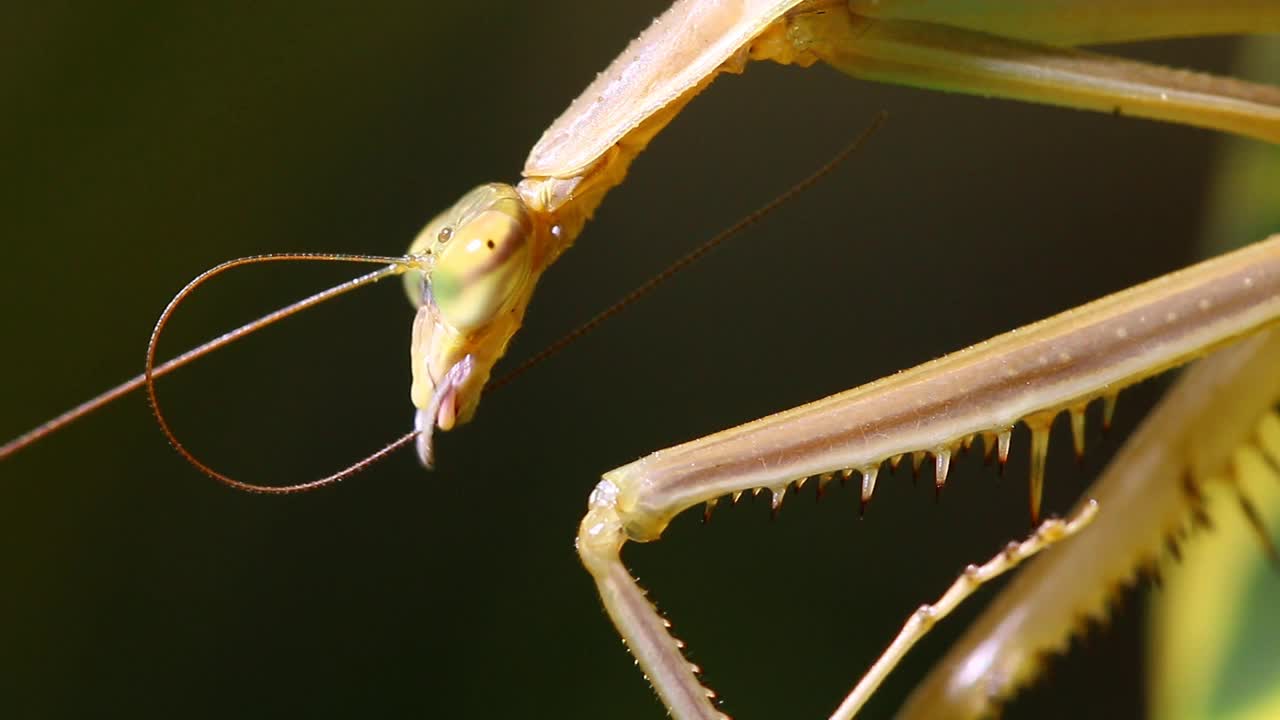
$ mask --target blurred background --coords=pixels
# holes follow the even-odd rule
[[[617,639],[572,548],[578,521],[599,474],[643,454],[897,371],[1193,261],[1218,138],[1207,132],[1127,119],[855,83],[829,70],[759,66],[717,82],[653,143],[578,242],[546,276],[510,359],[527,357],[704,239],[818,167],[885,108],[891,121],[866,149],[821,184],[598,332],[483,401],[475,422],[441,438],[433,474],[405,451],[337,488],[289,498],[240,495],[200,476],[166,446],[141,396],[131,397],[0,465],[0,713],[8,717],[351,716],[654,718],[664,714]],[[478,182],[514,180],[540,132],[666,3],[548,0],[538,3],[27,4],[0,9],[0,201],[1,435],[8,438],[140,371],[148,331],[169,297],[199,271],[230,257],[277,251],[401,252],[424,222]],[[1026,431],[1019,428],[1005,479],[971,457],[957,463],[940,504],[929,482],[888,475],[862,521],[854,489],[833,491],[818,505],[807,488],[771,523],[766,499],[720,509],[710,527],[683,516],[655,546],[630,546],[625,557],[736,717],[825,717],[919,603],[936,598],[961,569],[1027,532]],[[191,448],[215,466],[247,480],[283,484],[321,476],[401,434],[411,423],[407,342],[412,314],[398,283],[387,283],[290,321],[160,382],[172,423]],[[1060,662],[1010,717],[1139,717],[1143,712],[1142,603],[1132,596],[1111,628]],[[364,269],[304,266],[249,268],[208,287],[179,312],[160,352],[165,356]],[[1086,468],[1074,467],[1065,428],[1056,428],[1046,508],[1064,512],[1165,384],[1162,379],[1123,394],[1111,440],[1092,427]],[[981,606],[981,598],[925,640],[883,689],[867,716],[887,716]],[[1228,73],[1234,45],[1215,40],[1146,44],[1123,52],[1163,63]]]

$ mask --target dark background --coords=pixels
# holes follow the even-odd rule
[[[571,545],[587,494],[601,472],[653,450],[868,381],[1191,262],[1216,138],[1207,132],[1120,118],[853,83],[829,70],[758,66],[718,82],[653,143],[574,248],[546,277],[511,354],[523,358],[825,161],[884,107],[893,117],[871,145],[824,183],[605,328],[483,402],[475,423],[440,439],[438,471],[426,475],[407,452],[334,489],[286,499],[237,494],[201,477],[166,447],[140,396],[127,399],[0,466],[0,713],[12,717],[362,716],[655,718],[663,715],[602,613]],[[140,370],[149,327],[171,294],[202,269],[233,256],[291,249],[399,253],[428,218],[478,182],[514,179],[538,134],[666,3],[556,2],[295,4],[49,3],[0,11],[0,218],[3,372],[0,435],[9,437]],[[708,529],[685,516],[653,547],[629,547],[626,560],[671,618],[731,712],[744,718],[825,717],[918,603],[937,597],[960,569],[1026,532],[1026,432],[1018,430],[1010,474],[1002,482],[973,458],[959,462],[940,505],[929,483],[886,476],[866,520],[857,521],[855,491],[836,491],[816,508],[809,488],[772,523],[764,500],[721,511]],[[318,477],[408,429],[408,304],[392,282],[280,326],[161,383],[173,424],[199,454],[244,479],[283,483]],[[1061,663],[1014,717],[1135,717],[1143,708],[1139,602],[1107,634]],[[177,316],[165,355],[361,269],[298,266],[247,269],[207,289]],[[886,686],[868,717],[886,716],[979,608],[975,603],[927,639]],[[1064,511],[1106,457],[1100,450],[1080,472],[1058,427],[1046,507]],[[1230,66],[1228,41],[1143,45],[1128,54],[1222,72]],[[1121,398],[1120,437],[1151,401],[1157,382]]]

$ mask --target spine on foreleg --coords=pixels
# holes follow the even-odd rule
[[[1037,676],[1041,657],[1064,650],[1083,619],[1105,619],[1109,599],[1144,570],[1155,566],[1168,550],[1167,540],[1181,537],[1191,524],[1204,521],[1202,484],[1216,478],[1229,478],[1232,453],[1250,437],[1280,396],[1280,330],[1273,329],[1220,351],[1189,370],[1114,459],[1086,495],[1099,501],[1100,514],[1088,530],[1044,554],[1012,582],[910,697],[900,718],[984,718]]]

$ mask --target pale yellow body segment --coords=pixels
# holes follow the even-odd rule
[[[522,173],[527,177],[569,178],[581,173],[650,117],[711,79],[725,63],[740,55],[767,26],[803,0],[678,0],[615,59],[544,133],[529,154]],[[747,58],[733,60],[740,68]]]

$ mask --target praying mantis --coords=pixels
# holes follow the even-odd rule
[[[610,275],[609,283],[597,280],[605,271],[594,268],[617,265],[621,247],[635,248],[638,257],[648,257],[659,242],[685,247],[690,238],[718,223],[705,218],[727,195],[748,196],[744,208],[774,188],[784,161],[795,161],[822,128],[836,137],[847,135],[867,108],[896,104],[885,98],[925,104],[919,111],[896,112],[891,132],[882,135],[912,135],[900,145],[879,138],[851,167],[841,172],[854,177],[844,186],[840,180],[816,192],[829,195],[834,208],[807,208],[803,205],[788,211],[802,217],[772,219],[761,231],[777,226],[744,262],[748,268],[709,282],[720,285],[711,298],[679,287],[668,291],[685,316],[706,314],[681,328],[670,322],[674,311],[639,309],[636,315],[655,313],[664,321],[661,329],[628,327],[584,344],[596,346],[605,356],[576,355],[542,371],[549,376],[540,396],[518,387],[488,400],[476,423],[493,422],[490,432],[476,428],[444,441],[449,460],[438,475],[422,481],[407,461],[400,468],[407,475],[414,472],[415,484],[405,484],[407,497],[400,512],[386,516],[384,490],[370,482],[366,488],[345,490],[284,509],[285,514],[302,513],[296,525],[281,524],[279,505],[251,498],[227,498],[212,488],[187,489],[179,466],[164,454],[160,469],[142,469],[137,456],[145,455],[149,433],[125,431],[125,441],[113,442],[77,435],[79,442],[100,444],[73,446],[73,437],[62,441],[61,450],[45,450],[44,460],[23,459],[4,475],[20,479],[13,502],[7,504],[15,516],[7,523],[15,537],[5,545],[28,553],[22,565],[31,569],[22,584],[35,590],[17,606],[18,615],[29,619],[36,603],[58,608],[58,603],[41,603],[51,598],[72,606],[70,627],[85,629],[74,636],[99,639],[87,651],[84,676],[76,678],[84,688],[101,684],[113,688],[106,702],[141,703],[126,667],[111,667],[104,660],[123,655],[158,666],[163,658],[179,658],[174,667],[223,671],[224,664],[236,667],[243,691],[236,700],[211,700],[209,708],[233,707],[219,702],[259,705],[254,698],[264,698],[263,706],[312,701],[322,708],[342,699],[359,697],[363,707],[369,707],[365,693],[396,683],[386,682],[388,673],[413,675],[404,695],[376,700],[388,710],[406,707],[440,711],[417,697],[459,697],[457,708],[473,708],[472,715],[502,712],[503,700],[486,691],[491,684],[526,683],[529,695],[513,689],[509,708],[526,708],[530,702],[554,708],[559,716],[597,716],[602,702],[623,715],[652,716],[654,710],[641,683],[636,682],[624,661],[617,674],[617,688],[608,680],[603,656],[615,651],[605,622],[594,636],[576,635],[590,619],[598,621],[598,611],[564,538],[575,524],[588,482],[574,483],[571,478],[594,478],[604,468],[638,455],[643,450],[706,433],[903,367],[1186,263],[1169,250],[1176,233],[1192,234],[1192,210],[1170,200],[1168,193],[1151,192],[1151,162],[1196,164],[1192,156],[1178,153],[1202,152],[1210,139],[1205,133],[1010,105],[989,107],[974,101],[850,84],[842,78],[807,78],[817,73],[754,68],[741,80],[719,82],[706,99],[697,100],[638,163],[624,192],[614,193],[592,228],[593,242],[584,240],[574,252],[567,254],[556,272],[566,276],[588,275],[586,282],[601,282],[612,289],[619,280]],[[902,479],[885,483],[867,520],[851,529],[850,508],[857,505],[852,494],[827,501],[812,513],[792,507],[780,515],[773,532],[761,533],[758,519],[747,512],[728,513],[718,526],[687,541],[701,554],[682,570],[669,555],[682,553],[681,545],[662,551],[664,559],[650,568],[637,561],[646,583],[663,589],[657,593],[697,652],[696,657],[714,673],[713,684],[746,714],[816,716],[867,662],[847,659],[854,652],[852,643],[869,626],[882,624],[872,620],[873,606],[845,610],[849,622],[843,629],[826,624],[838,621],[829,603],[798,605],[800,598],[824,596],[817,566],[828,565],[830,584],[828,595],[847,600],[851,594],[876,593],[867,603],[886,603],[885,626],[896,627],[906,609],[934,596],[962,564],[986,555],[1026,524],[1020,482],[996,487],[980,477],[955,477],[940,507],[932,507],[926,487],[909,496],[909,483]],[[259,458],[300,472],[333,464],[315,449],[319,445],[341,440],[358,446],[358,438],[344,417],[370,417],[385,397],[401,394],[405,382],[399,371],[375,380],[366,369],[369,356],[400,358],[404,350],[391,341],[403,340],[403,314],[395,314],[393,329],[381,334],[389,340],[381,344],[373,336],[379,334],[363,319],[347,326],[362,339],[355,390],[348,400],[330,393],[330,384],[341,384],[339,374],[324,380],[301,381],[293,389],[285,388],[283,403],[302,405],[301,416],[322,414],[341,427],[335,439],[317,443],[317,426],[302,430],[295,448],[278,435],[280,420],[273,419],[257,430],[245,426],[243,436],[215,438],[207,452],[251,452],[263,436],[273,458]],[[52,411],[116,379],[114,368],[103,377],[84,380],[86,388],[68,387],[67,376],[85,372],[85,364],[109,364],[102,351],[104,324],[97,316],[102,304],[122,313],[147,290],[131,281],[127,294],[110,281],[119,277],[119,268],[95,263],[86,288],[79,277],[68,283],[65,274],[39,274],[34,279],[42,294],[54,282],[70,284],[74,310],[68,309],[58,337],[15,343],[15,347],[39,347],[42,351],[31,353],[35,367],[21,367],[10,372],[28,378],[47,371],[48,382],[26,382],[43,397],[56,391],[68,395],[49,405]],[[485,148],[497,161],[491,167],[468,165],[464,171],[460,160],[444,156],[438,138],[413,165],[443,169],[439,192],[421,185],[394,191],[414,196],[403,212],[405,228],[420,223],[424,208],[437,205],[471,180],[459,180],[459,173],[475,173],[475,181],[510,174],[511,162],[527,148],[540,125],[523,117],[534,112],[520,103],[487,109],[475,107],[474,96],[442,91],[461,108],[482,116],[521,115],[526,127],[521,138],[496,141],[510,144],[509,152]],[[235,201],[190,208],[157,227],[184,236],[183,249],[171,255],[192,263],[173,274],[180,277],[238,250],[217,246],[206,256],[188,258],[200,246],[198,232],[246,243],[245,250],[264,246],[234,229],[207,227],[207,219],[248,213],[244,203],[263,203],[277,213],[283,203],[331,208],[337,201],[316,203],[313,193],[298,188],[281,198],[274,186],[268,195],[237,196]],[[94,223],[95,237],[85,233],[86,245],[72,246],[78,231],[60,236],[66,241],[58,252],[58,273],[66,273],[67,257],[82,257],[86,252],[120,256],[103,234],[123,231],[122,240],[145,234],[147,223],[127,222],[116,215],[124,211],[101,197],[82,216],[107,222]],[[257,226],[257,232],[309,239],[323,233],[335,248],[353,249],[351,236],[358,236],[364,250],[382,251],[384,237],[402,237],[413,231],[363,227],[338,233],[331,217],[310,217],[309,231],[283,225],[278,216],[273,222]],[[1061,165],[1087,156],[1088,175],[1041,210],[1027,209],[1028,198],[1044,201],[1046,192],[1027,187],[1030,158],[1046,158],[1056,162],[1038,181],[1063,182]],[[353,601],[351,588],[376,588],[376,592],[358,598],[379,613],[337,629],[337,644],[343,651],[326,652],[333,645],[313,633],[315,620],[339,611]],[[957,257],[961,247],[973,246],[955,240],[957,227],[994,217],[998,206],[1023,204],[1026,227],[1019,231],[1016,217],[1004,216],[978,233],[999,236],[998,245]],[[254,677],[293,663],[287,671],[325,679],[315,698],[301,701],[293,695],[284,696]],[[655,191],[648,199],[666,206],[672,194],[699,199],[686,212],[700,216],[690,223],[666,214],[656,217],[651,205],[628,210],[620,205],[635,183]],[[758,598],[758,607],[733,608],[731,614],[705,598],[714,586],[749,574],[769,574],[760,587],[725,589],[724,602],[745,593]],[[773,648],[788,641],[785,636],[795,633],[791,641],[822,645],[843,660],[821,671],[829,673],[830,691],[794,692],[813,677],[816,647]],[[727,339],[708,347],[703,337],[699,345],[677,352],[668,376],[654,347],[658,337],[675,348],[682,333],[705,337],[710,327],[724,327]],[[711,653],[755,656],[746,664],[761,673],[762,661],[752,650],[767,643],[770,678],[777,686],[771,701],[789,710],[770,710],[768,687],[734,686],[733,683],[759,683],[760,673],[734,669],[733,663]],[[946,242],[932,253],[908,252],[894,257],[875,249],[874,237],[946,237]],[[164,200],[201,193],[199,189],[185,191],[181,183],[157,183],[133,190],[142,198],[138,214],[158,210]],[[69,544],[48,549],[57,567],[83,564],[86,571],[58,575],[73,579],[41,582],[44,557],[28,550],[42,538],[56,537]],[[1128,249],[1144,246],[1155,256],[1156,269],[1102,267],[1091,256],[1115,258],[1117,246]],[[1042,126],[1020,147],[1009,147],[1019,141],[998,124],[1020,114],[1029,121],[1061,121],[1074,129],[1054,131]],[[13,662],[39,678],[41,667],[67,667],[52,648],[35,660],[25,660],[17,650],[36,647],[37,630],[24,642],[15,643]],[[605,366],[608,379],[622,375],[654,384],[641,386],[638,381],[630,389],[609,383],[608,392],[616,393],[608,411],[597,401],[607,390],[584,379],[590,368]],[[1073,259],[1040,251],[1045,233],[1082,243],[1097,242],[1092,251],[1075,244],[1069,252],[1080,262],[1077,272],[1063,267]],[[97,513],[103,507],[135,507],[163,518],[157,525],[115,522]],[[997,203],[991,198],[956,199],[956,188],[981,184],[985,195],[996,197],[989,173],[1011,176],[1011,189]],[[922,134],[934,133],[941,112],[956,113],[944,151],[930,153],[920,146]],[[725,615],[718,639],[730,645],[717,651],[710,639],[692,638],[688,629],[715,615],[696,616],[700,612]],[[552,100],[540,117],[549,118],[610,57],[608,51]],[[903,318],[904,308],[878,328],[870,326],[884,311],[871,309],[885,299],[901,307],[912,295],[922,295],[917,316]],[[974,543],[949,557],[930,557],[941,568],[934,577],[893,577],[923,575],[923,555],[940,555],[939,542],[950,544],[956,536]],[[180,698],[179,689],[208,687],[215,685],[184,685],[171,679],[148,685],[150,707],[158,709],[166,702],[165,692]],[[114,588],[117,600],[92,609],[69,600],[79,594],[74,589]],[[759,144],[761,136],[783,145],[781,159],[765,160],[753,152],[748,163],[742,153],[741,141]],[[102,618],[118,617],[122,609],[163,598],[163,587],[175,588],[178,602],[161,601],[155,611],[124,615],[127,622],[114,624]],[[85,157],[85,168],[95,159],[122,162],[146,149],[129,144],[129,136],[118,138],[114,150],[100,157]],[[671,607],[680,601],[676,576],[708,572],[709,576],[685,602],[689,606]],[[817,313],[820,317],[795,317],[814,315],[811,306],[867,306],[833,328],[830,313]],[[576,289],[573,294],[538,300],[538,307],[556,308],[556,303],[581,309],[591,289]],[[230,423],[249,423],[244,410],[212,408],[211,427],[224,428]],[[351,112],[347,96],[328,85],[321,108],[340,115]],[[488,56],[502,41],[487,38],[480,44],[470,31],[458,51]],[[1198,191],[1197,173],[1166,171],[1162,180],[1175,184],[1185,181],[1187,194],[1194,199]],[[975,285],[1000,284],[997,300],[976,299],[974,305],[960,306]],[[560,328],[531,315],[528,347]],[[716,417],[702,415],[703,407],[717,404],[703,385],[718,384],[731,402],[721,406]],[[86,556],[79,550],[88,538],[73,543],[67,528],[105,544],[102,556]],[[961,167],[966,168],[947,182],[940,174],[945,152],[958,153]],[[742,565],[732,565],[724,556],[750,546],[751,553],[778,553]],[[768,594],[792,582],[785,573],[794,572],[796,587],[804,589],[790,600],[768,601]],[[1139,205],[1144,195],[1150,203],[1144,211],[1130,207],[1134,220],[1119,220],[1115,199],[1124,189],[1125,205]],[[379,659],[372,661],[359,649],[370,637],[395,637],[392,643],[379,643]],[[448,103],[424,105],[420,116],[443,122],[450,112]],[[577,593],[553,588],[545,563],[567,570],[565,585]],[[1047,299],[1047,282],[1056,281],[1074,295],[1064,303]],[[367,556],[395,553],[396,568],[368,568]],[[459,17],[453,27],[491,27],[498,18]],[[493,62],[501,77],[520,66],[522,53]],[[1156,137],[1147,150],[1127,148],[1123,152],[1108,143]],[[33,258],[37,263],[14,263],[23,276],[49,264],[52,254]],[[47,454],[82,456],[87,465],[59,467]],[[998,505],[1017,514],[1005,524],[976,522],[975,518],[996,517]],[[237,604],[223,615],[191,601],[217,603],[208,596]],[[202,392],[197,384],[185,392],[178,383],[165,384],[173,402],[182,403],[181,394]],[[157,262],[163,255],[131,252],[124,265]],[[205,106],[190,98],[193,116],[226,111],[213,102]],[[95,585],[96,573],[89,566],[103,562],[111,570],[110,582]],[[370,182],[372,166],[346,167],[342,173]],[[649,8],[631,19],[633,26],[616,37],[632,35],[644,19],[661,8]],[[383,173],[367,196],[381,199],[391,183]],[[126,640],[137,637],[141,628],[153,633],[156,641],[128,647]],[[914,549],[900,548],[896,559],[886,558],[884,544],[918,543]],[[133,367],[138,340],[121,344],[135,354],[122,353],[124,362],[116,367]],[[201,143],[173,129],[177,136],[170,147],[189,148]],[[1066,149],[1064,133],[1083,135],[1084,145],[1073,151]],[[190,176],[210,183],[221,171],[222,164]],[[1012,159],[1003,171],[993,169],[991,157],[1007,153]],[[922,219],[904,197],[931,209],[937,216]],[[294,364],[321,364],[313,350],[295,357]],[[887,640],[887,635],[868,640],[867,661]],[[231,113],[223,126],[244,128],[245,114]],[[709,147],[711,137],[728,136],[720,157]],[[245,587],[245,577],[254,579],[247,599],[223,586]],[[351,351],[346,339],[324,349],[326,355]],[[417,551],[417,562],[403,563],[407,537]],[[76,478],[49,496],[50,478]],[[1070,471],[1049,471],[1055,485],[1067,485]],[[902,267],[901,285],[887,282],[892,273],[881,268]],[[412,22],[400,17],[391,25],[410,36]],[[179,418],[189,434],[199,435],[195,418]],[[429,693],[422,693],[423,675],[440,678]],[[1086,222],[1076,231],[1063,224],[1082,213]],[[315,145],[300,143],[284,150],[305,155]],[[242,633],[260,642],[232,644],[229,637]],[[805,296],[809,302],[783,310],[789,297]],[[690,156],[707,157],[704,168],[688,168]],[[398,428],[390,421],[383,432],[371,434],[365,445]],[[65,514],[67,503],[85,505],[78,517]],[[369,26],[346,28],[347,33],[375,35]],[[815,557],[814,544],[834,553],[824,560]],[[578,36],[557,22],[546,31]],[[165,107],[177,104],[171,92],[159,92]],[[836,271],[827,277],[811,274],[815,265]],[[280,589],[280,593],[253,598],[264,586]],[[671,170],[664,170],[659,164],[665,143]],[[1091,218],[1084,199],[1091,196],[1099,208]],[[526,450],[508,443],[507,438],[521,438],[530,444]],[[432,658],[425,659],[421,639],[429,636]],[[786,536],[812,523],[807,538]],[[394,664],[385,654],[388,647],[402,648]],[[371,669],[346,674],[352,664],[369,663]],[[823,238],[821,243],[804,243],[799,249],[797,237]],[[932,186],[939,191],[932,202],[920,196]],[[782,666],[809,667],[781,677]],[[911,345],[921,336],[930,341],[928,350]],[[336,545],[334,529],[354,544]],[[542,314],[563,317],[571,311],[547,309]],[[76,332],[67,332],[65,318],[75,317]],[[315,330],[326,337],[346,336],[336,330]],[[452,540],[466,538],[465,548],[454,551]],[[360,523],[376,522],[379,530],[360,530]],[[762,611],[785,602],[788,612]],[[519,22],[510,12],[501,13],[502,22]],[[787,372],[796,362],[806,362],[802,372]],[[594,245],[604,255],[592,258],[586,249]],[[485,446],[464,436],[484,434]],[[619,355],[638,362],[628,371]],[[945,298],[945,318],[938,313],[939,298]],[[878,576],[882,566],[896,566],[887,576]],[[330,134],[308,130],[328,144]],[[682,133],[685,142],[697,150],[677,148]],[[1105,167],[1096,157],[1110,157],[1116,161]],[[197,494],[199,503],[173,494]],[[1121,272],[1120,278],[1103,278],[1103,272]],[[192,383],[217,384],[207,378],[193,378]],[[511,92],[506,99],[530,92],[529,88]],[[75,175],[56,187],[75,186]],[[983,121],[962,113],[987,113]],[[438,674],[458,665],[458,675]],[[807,332],[799,321],[817,321]],[[23,395],[12,406],[30,406]],[[126,549],[134,559],[119,565]],[[1170,226],[1160,230],[1152,225],[1156,219]],[[1130,172],[1121,178],[1107,177],[1110,172]],[[817,90],[806,83],[831,82]],[[598,653],[579,646],[594,642]],[[745,126],[754,121],[765,125],[754,130]],[[873,364],[855,370],[855,360]],[[798,169],[814,164],[813,160],[796,163]],[[269,408],[254,410],[254,414],[271,415]],[[211,164],[218,154],[199,156]],[[350,185],[336,191],[340,196],[351,192]],[[365,143],[378,132],[361,133]],[[86,472],[92,473],[92,487],[86,487]],[[361,208],[371,216],[376,203]],[[33,232],[14,232],[13,237],[31,236]],[[153,302],[137,313],[153,312]],[[601,292],[601,303],[615,292]],[[1092,292],[1085,283],[1102,283]],[[562,682],[566,674],[577,678],[574,682]],[[606,44],[616,53],[616,38]],[[785,323],[785,338],[775,328]],[[733,191],[724,190],[727,174]],[[764,339],[777,346],[760,348]],[[869,194],[883,192],[878,203]],[[475,461],[462,460],[464,456],[482,456]],[[45,616],[50,624],[62,615]],[[351,82],[348,92],[365,82]],[[54,363],[68,363],[58,373]],[[787,539],[798,543],[788,552]],[[146,422],[140,410],[138,429]],[[458,594],[456,602],[440,597]],[[201,626],[208,629],[197,633],[189,628]],[[315,509],[332,507],[332,515]],[[838,253],[824,258],[811,253]],[[499,602],[509,595],[518,602]],[[576,62],[578,50],[567,52]],[[180,627],[173,637],[161,636]],[[919,164],[904,167],[907,158]],[[682,538],[668,538],[663,547]],[[32,223],[41,215],[31,210]],[[457,518],[458,526],[447,515],[466,516]],[[162,90],[173,88],[156,80]],[[542,84],[545,73],[534,73]],[[362,315],[375,312],[365,305]],[[832,331],[844,337],[832,341]],[[552,92],[539,86],[539,95]],[[585,25],[596,30],[596,20]],[[265,90],[276,87],[269,79]],[[257,610],[266,610],[270,621]]]

